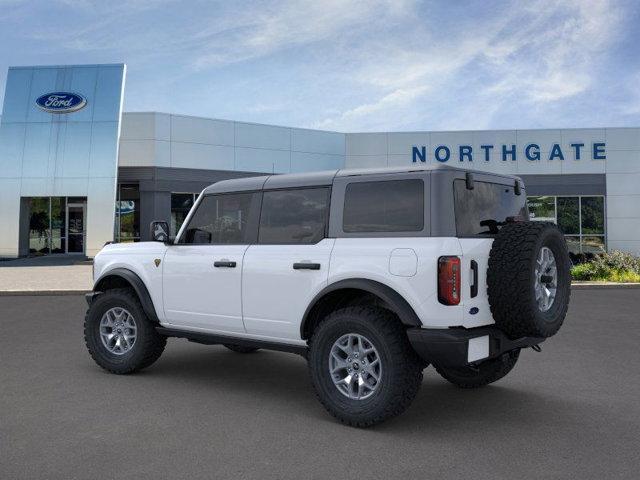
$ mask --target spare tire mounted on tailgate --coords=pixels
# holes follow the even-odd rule
[[[503,225],[495,240],[489,257],[487,277],[488,297],[492,313],[497,326],[513,339],[526,336],[541,337],[550,337],[558,331],[562,324],[566,315],[570,294],[570,262],[564,236],[555,224],[544,222],[516,222]]]

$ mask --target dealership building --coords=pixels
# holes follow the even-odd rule
[[[350,168],[415,167],[442,164],[519,176],[524,180],[532,218],[555,221],[562,229],[574,254],[616,249],[640,254],[640,128],[551,129],[435,132],[429,131],[358,133],[324,131],[164,113],[122,111],[126,69],[123,64],[66,66],[12,67],[8,72],[0,126],[0,257],[64,254],[95,255],[107,241],[137,241],[149,239],[148,224],[153,220],[166,220],[175,234],[201,189],[219,180],[258,174],[281,174]]]

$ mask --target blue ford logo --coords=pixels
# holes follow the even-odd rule
[[[52,93],[48,93],[37,98],[36,105],[42,110],[50,113],[61,114],[76,112],[86,106],[87,102],[86,98],[78,94],[66,92],[54,92]]]

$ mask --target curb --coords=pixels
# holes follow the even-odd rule
[[[8,290],[0,291],[0,297],[5,296],[60,296],[83,295],[92,291],[90,290],[14,290],[16,291]]]
[[[640,289],[640,283],[624,283],[602,282],[572,282],[571,289],[612,289],[616,288],[629,289]]]

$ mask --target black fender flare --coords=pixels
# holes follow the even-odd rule
[[[115,268],[104,273],[95,283],[93,290],[95,294],[103,293],[101,286],[105,280],[111,277],[118,277],[126,281],[134,290],[142,306],[145,313],[151,321],[159,323],[159,321],[153,302],[146,286],[141,278],[134,272],[125,268]]]
[[[300,336],[304,339],[306,335],[306,325],[312,311],[318,301],[331,292],[344,289],[352,289],[361,290],[373,294],[385,302],[389,307],[391,311],[395,313],[403,324],[412,327],[421,327],[422,323],[412,307],[399,293],[392,288],[382,283],[373,280],[361,278],[356,278],[339,281],[331,284],[326,287],[317,294],[310,303],[305,312],[300,325]]]

